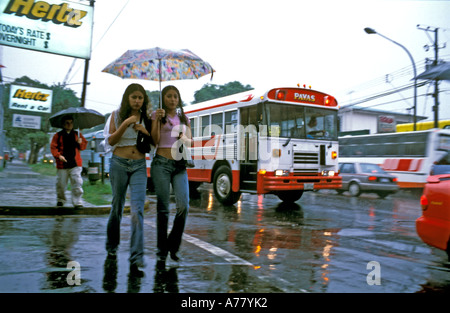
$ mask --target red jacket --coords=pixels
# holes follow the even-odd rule
[[[58,132],[53,136],[51,144],[51,152],[54,157],[56,161],[57,167],[58,169],[62,169],[64,168],[63,163],[59,158],[59,156],[63,154],[64,149],[63,144],[63,138],[60,133],[66,131],[64,130],[60,130],[62,131]],[[79,151],[81,150],[85,150],[87,146],[87,141],[81,133],[80,132],[80,136],[82,140],[82,142],[79,146],[79,147],[75,149],[76,152],[75,159],[77,166],[81,167],[82,165],[82,159]],[[75,132],[75,140],[78,140],[78,132]]]

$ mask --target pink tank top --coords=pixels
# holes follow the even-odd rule
[[[178,139],[180,131],[186,134],[187,128],[186,124],[181,124],[180,119],[178,115],[176,115],[172,118],[166,115],[166,123],[161,125],[160,135],[160,139],[158,147],[163,148],[169,148],[176,147],[175,143]],[[156,111],[153,111],[151,117],[152,121],[156,121]],[[189,124],[189,118],[188,121],[188,126]]]

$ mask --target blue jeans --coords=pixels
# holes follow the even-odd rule
[[[156,154],[151,165],[151,176],[155,186],[155,190],[157,197],[157,256],[161,259],[165,259],[169,253],[174,254],[178,252],[180,246],[189,208],[189,184],[186,169],[182,161],[177,161],[166,158]],[[168,224],[170,209],[170,184],[172,184],[175,196],[176,204],[176,214],[170,234],[168,236]]]
[[[131,200],[130,206],[131,224],[130,257],[130,264],[135,264],[139,266],[143,266],[144,245],[143,228],[143,214],[146,195],[147,174],[145,158],[136,160],[123,158],[113,155],[110,161],[110,177],[113,199],[107,227],[107,233],[106,250],[110,253],[116,253],[120,240],[120,225],[126,198],[127,188],[129,185]]]

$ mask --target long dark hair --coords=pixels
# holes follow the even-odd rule
[[[123,122],[126,118],[128,118],[131,112],[131,109],[129,101],[129,97],[133,92],[138,91],[142,93],[144,98],[143,107],[142,105],[141,112],[141,116],[143,113],[143,118],[147,118],[147,108],[150,102],[147,94],[145,90],[142,85],[134,83],[128,86],[125,91],[123,95],[121,105],[119,111],[119,124]]]
[[[180,122],[186,125],[188,125],[188,119],[184,112],[182,104],[182,102],[179,90],[174,86],[172,85],[168,85],[170,86],[167,86],[161,91],[162,95],[162,109],[166,110],[167,112],[167,106],[165,105],[164,98],[167,93],[171,90],[173,90],[177,93],[179,101],[178,105],[177,106],[180,110],[179,119],[180,117]],[[167,120],[165,115],[161,120],[162,124],[166,124]]]

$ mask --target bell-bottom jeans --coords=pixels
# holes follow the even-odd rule
[[[156,154],[151,165],[151,176],[154,184],[157,197],[157,255],[159,259],[165,259],[169,252],[173,254],[177,253],[180,247],[188,213],[189,207],[189,186],[187,172],[183,161],[177,161],[166,158]],[[170,209],[170,185],[172,185],[175,197],[176,205],[176,214],[174,219],[172,228],[168,236],[168,225]]]
[[[143,217],[144,207],[146,196],[147,172],[145,159],[126,159],[113,155],[110,161],[110,179],[112,191],[112,205],[107,226],[107,233],[106,250],[110,253],[116,253],[120,240],[120,227],[128,186],[130,190],[130,206],[131,228],[130,253],[129,263],[142,267],[144,264],[143,258],[144,252]]]

